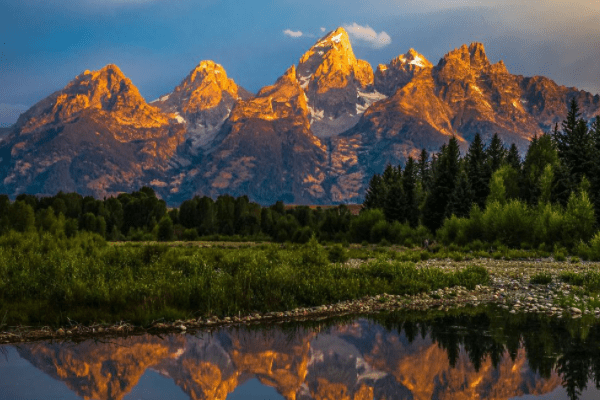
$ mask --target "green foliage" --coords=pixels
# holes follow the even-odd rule
[[[349,258],[347,250],[341,245],[339,244],[335,244],[335,245],[331,247],[328,251],[328,258],[330,262],[335,263],[345,263]]]
[[[15,201],[10,209],[9,213],[9,217],[10,225],[13,229],[19,232],[25,232],[33,230],[35,227],[35,220],[34,209],[31,205],[24,201]]]
[[[157,238],[160,241],[172,241],[174,237],[173,226],[173,222],[169,216],[164,216],[160,221],[158,225]]]
[[[490,193],[486,201],[487,206],[488,205],[494,202],[502,205],[506,203],[506,189],[504,184],[504,180],[501,174],[497,172],[493,174],[490,185]]]
[[[565,224],[563,235],[563,244],[571,246],[579,241],[589,241],[594,233],[595,223],[594,209],[586,192],[582,190],[577,194],[572,192],[569,199],[564,216]]]
[[[315,306],[384,293],[397,294],[414,294],[443,287],[460,285],[472,288],[478,284],[486,284],[489,278],[485,269],[469,268],[453,273],[435,269],[416,269],[412,263],[390,261],[382,258],[356,269],[329,263],[331,258],[341,262],[349,255],[339,244],[326,251],[314,237],[306,245],[281,248],[277,245],[266,245],[259,248],[222,249],[216,248],[174,247],[163,245],[107,245],[101,236],[91,233],[82,233],[70,239],[47,234],[12,232],[0,237],[0,311],[7,314],[8,324],[64,324],[67,317],[85,323],[101,320],[109,321],[126,320],[136,323],[149,323],[151,319],[166,315],[181,318],[187,315],[234,315],[239,312],[287,310],[302,306]],[[420,252],[413,252],[416,259],[420,258]],[[364,254],[368,259],[374,255]]]
[[[449,141],[448,146],[444,145],[440,150],[440,154],[436,162],[431,190],[425,202],[423,212],[423,224],[432,231],[437,230],[443,223],[444,218],[452,215],[451,210],[448,210],[448,206],[455,188],[460,169],[460,153],[457,139],[453,137]]]
[[[548,273],[541,272],[531,277],[530,282],[530,283],[535,284],[546,285],[551,283],[552,281],[552,275]]]
[[[371,232],[374,226],[381,222],[385,222],[385,218],[383,212],[378,209],[373,210],[363,210],[357,217],[353,219],[350,225],[350,230],[351,236],[355,242],[367,241],[371,240]]]

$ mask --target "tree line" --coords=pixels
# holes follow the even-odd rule
[[[268,207],[263,207],[243,196],[237,198],[227,195],[220,196],[215,200],[209,197],[195,197],[182,203],[178,208],[169,209],[164,200],[158,198],[152,188],[144,187],[138,191],[121,194],[101,200],[75,193],[59,193],[54,196],[42,197],[26,194],[19,195],[13,203],[7,195],[0,195],[0,235],[13,231],[22,232],[47,232],[72,238],[79,232],[93,232],[109,240],[119,241],[178,240],[217,240],[222,239],[290,241],[305,244],[313,235],[323,240],[340,242],[349,239],[348,233],[353,216],[350,210],[344,205],[325,209],[302,206],[287,208],[282,201]]]

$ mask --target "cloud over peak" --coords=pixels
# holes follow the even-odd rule
[[[362,26],[355,22],[351,25],[344,25],[345,30],[347,31],[351,39],[352,40],[361,42],[370,46],[376,49],[382,48],[388,46],[391,42],[391,37],[387,33],[383,31],[378,33],[372,28],[368,25]]]
[[[303,36],[303,32],[301,31],[294,31],[290,29],[287,29],[283,31],[284,35],[294,38],[298,38]]]

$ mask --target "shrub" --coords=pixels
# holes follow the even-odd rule
[[[531,277],[530,282],[530,283],[534,284],[538,284],[545,285],[550,284],[552,281],[552,276],[548,273],[541,272]]]
[[[190,229],[186,229],[183,231],[182,238],[185,241],[195,241],[199,240],[199,236],[197,231],[195,227]]]
[[[328,257],[330,262],[335,263],[343,263],[347,261],[349,257],[347,252],[342,245],[338,244],[337,244],[333,246],[328,250]]]
[[[571,271],[567,271],[560,274],[559,279],[560,277],[560,280],[566,283],[577,286],[582,286],[584,282],[584,276]]]
[[[379,243],[384,240],[389,243],[388,239],[390,236],[390,226],[385,220],[381,220],[376,223],[371,229],[370,238],[371,243]]]
[[[596,261],[600,261],[600,232],[597,232],[592,238],[590,241],[589,252],[589,256],[590,260]]]
[[[392,244],[385,238],[384,238],[380,240],[379,245],[383,247],[388,247]]]
[[[591,292],[596,293],[600,292],[600,273],[596,272],[590,272],[586,274],[584,286],[587,290]]]
[[[358,242],[369,241],[371,238],[371,232],[374,226],[381,221],[385,222],[385,218],[383,212],[377,208],[372,210],[365,210],[360,213],[357,217],[352,220],[350,227],[350,232],[353,240],[358,243]]]
[[[452,260],[456,262],[460,262],[464,260],[464,256],[461,253],[457,252],[451,252],[449,255],[449,256]]]
[[[313,233],[310,227],[306,226],[301,228],[300,228],[294,232],[292,240],[295,243],[304,244],[308,243],[311,238],[312,236],[313,238]]]
[[[554,257],[555,261],[562,262],[566,261],[566,255],[563,249],[556,249],[554,253]]]

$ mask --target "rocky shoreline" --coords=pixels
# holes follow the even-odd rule
[[[444,311],[464,307],[473,307],[484,304],[495,304],[511,313],[535,313],[557,318],[580,318],[584,316],[600,318],[600,296],[597,298],[581,295],[578,288],[560,281],[559,276],[564,271],[583,272],[600,269],[600,263],[576,263],[557,262],[551,259],[514,261],[481,259],[458,262],[450,260],[430,260],[416,264],[418,268],[436,267],[446,270],[455,270],[474,265],[484,266],[489,272],[491,277],[489,286],[477,285],[472,291],[460,286],[442,289],[416,295],[393,295],[385,294],[334,304],[308,308],[300,308],[284,312],[257,313],[219,318],[215,316],[211,317],[169,322],[158,321],[146,327],[136,326],[126,323],[84,326],[75,324],[55,329],[48,327],[11,327],[8,331],[0,332],[0,344],[6,344],[53,340],[66,340],[79,341],[91,338],[163,333],[208,331],[222,327],[313,320],[350,315],[364,315],[386,311],[422,311],[433,310]],[[553,277],[549,284],[531,284],[531,277],[541,272]]]

